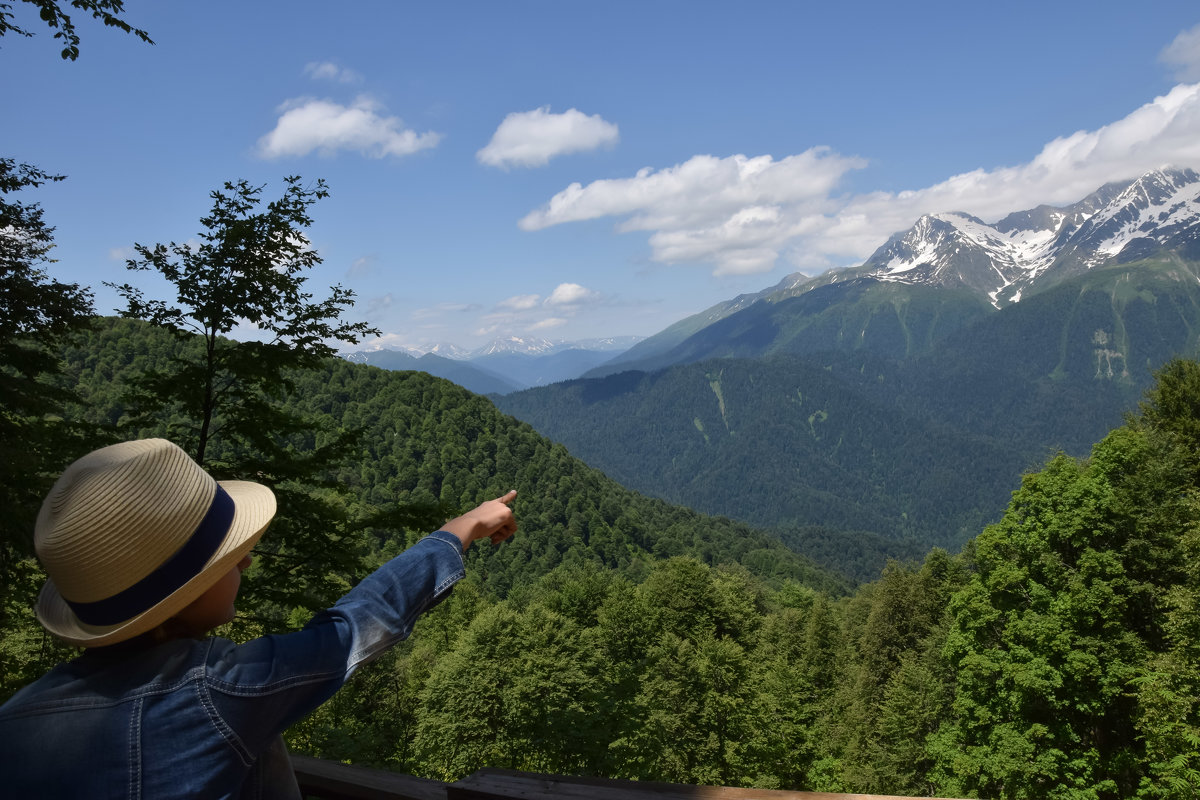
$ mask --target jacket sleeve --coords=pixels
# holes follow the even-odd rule
[[[359,667],[409,635],[418,617],[447,597],[455,583],[465,575],[459,539],[440,530],[428,536],[372,573],[330,608],[317,614],[302,630],[290,634],[266,636],[239,646],[221,639],[214,640],[206,662],[205,686],[214,725],[223,730],[230,744],[252,758],[276,736],[329,698]]]

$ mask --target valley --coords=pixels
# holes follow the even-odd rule
[[[797,529],[821,530],[871,551],[874,569],[898,548],[915,556],[934,546],[956,549],[1001,515],[1022,474],[1058,451],[1085,457],[1092,444],[1135,409],[1157,370],[1172,357],[1196,354],[1200,340],[1200,271],[1195,244],[1200,238],[1199,175],[1185,170],[1152,173],[1126,186],[1109,185],[1067,210],[1042,209],[1011,215],[994,228],[972,218],[946,214],[895,237],[861,267],[804,280],[793,277],[755,297],[732,300],[653,336],[580,379],[492,397],[499,407],[568,447],[573,454],[640,492],[776,530],[803,553],[834,560],[822,534],[807,545]],[[1039,247],[1014,257],[1013,240],[1036,237]]]

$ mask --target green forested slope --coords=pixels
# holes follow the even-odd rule
[[[781,353],[816,353],[863,350],[885,358],[900,360],[930,352],[963,328],[995,312],[985,299],[969,291],[866,280],[854,280],[820,286],[798,296],[758,303],[700,330],[664,356],[671,364],[717,357],[756,357]]]
[[[1190,357],[1200,351],[1200,283],[1194,274],[1195,264],[1155,261],[1100,269],[1027,298],[975,324],[911,366],[900,401],[908,407],[922,405],[953,424],[988,435],[1017,438],[1081,453],[1121,420],[1151,382],[1153,373],[1173,357]]]
[[[591,378],[628,370],[652,371],[674,365],[713,358],[752,358],[784,353],[866,352],[897,359],[917,356],[930,351],[964,327],[996,311],[983,297],[969,290],[854,279],[833,282],[828,274],[799,283],[788,280],[789,288],[763,292],[759,298],[742,296],[690,317],[639,343],[625,354],[583,376]]]
[[[347,500],[362,515],[369,509],[420,508],[446,518],[515,487],[519,492],[516,504],[525,536],[493,552],[478,548],[491,591],[504,595],[510,586],[538,577],[559,564],[588,564],[638,572],[650,560],[675,555],[691,555],[711,564],[740,562],[761,575],[800,580],[831,591],[843,583],[761,532],[730,520],[710,517],[638,495],[593,470],[525,425],[500,413],[488,399],[421,372],[393,372],[332,359],[322,369],[295,375],[289,405],[321,423],[310,432],[295,438],[294,446],[302,450],[343,428],[362,429],[358,452],[330,477],[348,491]],[[67,353],[67,381],[75,382],[85,401],[80,413],[95,421],[118,423],[124,411],[120,393],[132,370],[151,368],[182,346],[151,327],[134,321],[105,319],[91,337]]]
[[[796,357],[778,356],[764,359],[713,360],[652,373],[626,373],[599,380],[574,381],[495,399],[498,405],[589,458],[627,486],[708,512],[734,516],[759,525],[795,526],[804,524],[872,531],[895,540],[918,538],[926,545],[958,546],[987,522],[980,509],[1001,510],[1014,480],[1027,464],[1022,453],[997,441],[974,437],[872,399],[829,370]]]

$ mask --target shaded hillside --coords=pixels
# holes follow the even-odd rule
[[[926,544],[958,545],[989,521],[985,509],[1000,512],[1027,461],[1019,450],[890,408],[867,397],[822,367],[788,355],[759,360],[737,359],[706,361],[649,374],[633,372],[598,380],[576,381],[499,398],[501,408],[529,421],[546,434],[563,442],[628,486],[711,513],[725,514],[759,525],[815,525],[873,531],[895,540],[915,537]]]

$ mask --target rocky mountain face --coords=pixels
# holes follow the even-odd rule
[[[1164,251],[1173,252],[1190,261],[1200,257],[1200,176],[1191,170],[1168,170],[1148,174],[1124,188],[1113,199],[1084,221],[1059,250],[1056,266],[1059,271],[1069,274],[1110,263],[1131,263]]]
[[[963,213],[944,213],[924,216],[909,230],[893,237],[861,266],[841,279],[863,278],[944,287],[965,287],[984,295],[998,308],[1069,278],[1108,265],[1131,263],[1165,252],[1180,252],[1185,259],[1200,256],[1200,175],[1189,169],[1167,169],[1150,172],[1131,182],[1107,184],[1080,202],[1065,208],[1041,207],[1011,214],[993,225]]]

